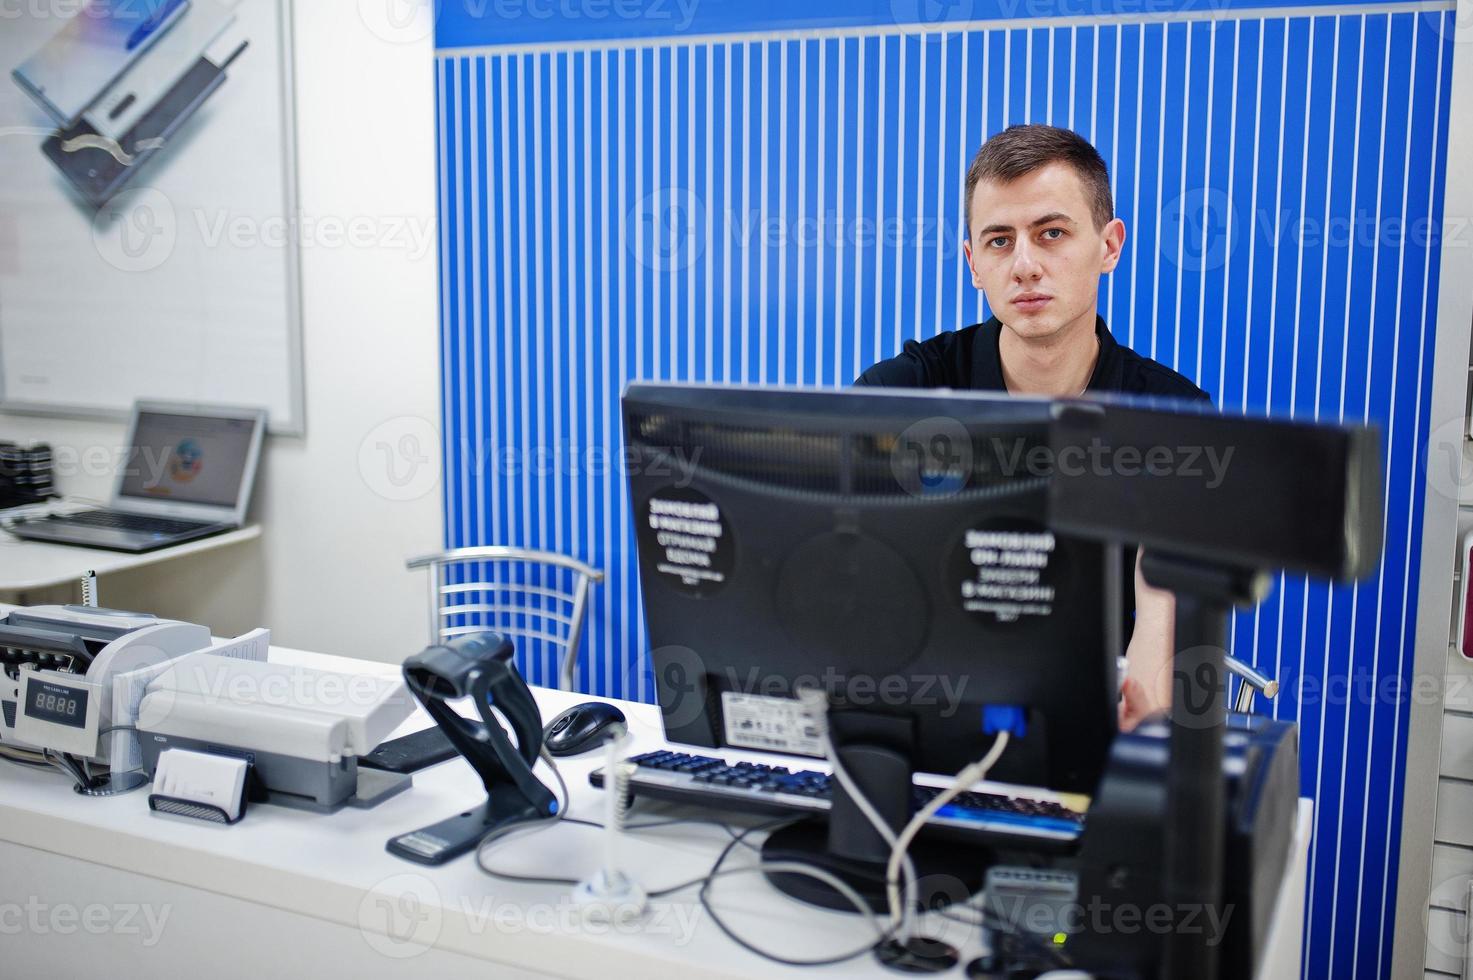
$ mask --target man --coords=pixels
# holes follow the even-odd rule
[[[1074,132],[1045,125],[1019,125],[995,135],[980,148],[966,173],[965,196],[967,237],[963,248],[975,288],[982,289],[995,316],[986,322],[906,345],[902,353],[867,369],[855,384],[988,390],[1047,397],[1074,397],[1089,392],[1115,392],[1205,400],[1209,397],[1181,374],[1116,343],[1097,310],[1099,279],[1118,265],[1126,235],[1123,222],[1115,216],[1106,165],[1092,144]],[[1169,593],[1148,586],[1141,575],[1138,555],[1134,557],[1134,603],[1127,596],[1128,668],[1121,701],[1121,727],[1132,728],[1142,717],[1170,706],[1174,600]]]

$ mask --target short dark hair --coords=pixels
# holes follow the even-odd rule
[[[1022,177],[1055,162],[1063,162],[1072,166],[1084,185],[1096,229],[1100,229],[1114,217],[1108,170],[1102,157],[1090,142],[1074,131],[1042,124],[1024,124],[1009,127],[989,138],[975,154],[966,174],[964,200],[966,228],[970,229],[970,203],[977,184],[984,180],[1006,183]]]

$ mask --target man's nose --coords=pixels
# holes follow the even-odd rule
[[[1015,246],[1013,258],[1012,274],[1016,282],[1037,281],[1041,276],[1042,268],[1034,249],[1028,244],[1021,242]]]

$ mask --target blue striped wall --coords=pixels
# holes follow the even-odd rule
[[[578,676],[588,690],[652,700],[625,483],[619,474],[618,393],[630,378],[842,384],[904,342],[987,317],[959,253],[962,171],[984,137],[1013,122],[1044,121],[1073,127],[1093,140],[1111,166],[1117,210],[1129,229],[1124,261],[1102,285],[1101,310],[1121,340],[1196,379],[1222,406],[1308,418],[1372,420],[1385,428],[1387,545],[1381,574],[1358,587],[1331,589],[1288,577],[1262,607],[1234,621],[1234,650],[1285,683],[1274,713],[1301,722],[1303,789],[1318,802],[1310,887],[1306,977],[1388,976],[1407,712],[1416,593],[1419,457],[1426,445],[1439,239],[1426,223],[1441,218],[1453,13],[1441,7],[1226,9],[1153,21],[895,25],[893,4],[868,1],[795,25],[773,3],[769,22],[743,17],[743,34],[704,5],[703,37],[657,25],[477,22],[447,3],[438,28],[437,98],[446,544],[507,543],[569,551],[610,573],[595,599]],[[532,681],[554,682],[552,657],[532,645],[521,656]]]

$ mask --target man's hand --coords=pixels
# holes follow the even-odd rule
[[[1150,697],[1146,687],[1138,680],[1128,676],[1123,683],[1119,705],[1119,727],[1121,731],[1132,731],[1144,718],[1165,710],[1169,706],[1160,704]]]
[[[1136,600],[1136,622],[1127,653],[1127,677],[1122,688],[1119,717],[1121,730],[1131,730],[1143,718],[1156,712],[1169,710],[1172,695],[1175,600],[1170,592],[1151,587],[1144,581],[1138,552],[1134,580]]]

